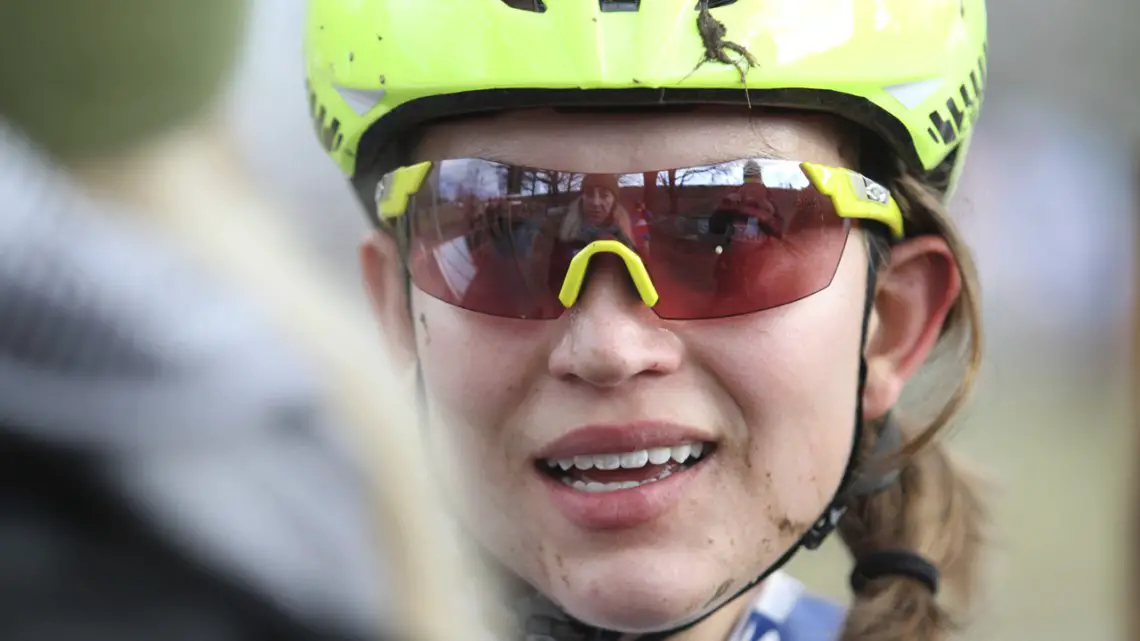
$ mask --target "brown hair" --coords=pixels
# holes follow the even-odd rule
[[[955,256],[962,280],[962,292],[947,317],[938,348],[960,351],[965,359],[959,383],[935,417],[922,427],[901,421],[903,445],[896,458],[899,480],[877,494],[854,498],[840,526],[841,537],[855,559],[877,550],[902,549],[913,551],[933,563],[941,571],[941,585],[951,596],[948,602],[917,581],[903,577],[888,577],[872,580],[857,594],[846,620],[842,641],[938,641],[947,637],[961,621],[973,600],[986,518],[977,478],[962,467],[935,437],[965,404],[982,360],[979,288],[973,260],[941,201],[941,195],[921,179],[904,173],[890,183],[905,217],[909,236],[936,234],[944,238]],[[861,453],[867,457],[882,427],[881,420],[867,423]],[[889,260],[889,248],[880,246],[872,254],[876,260]]]

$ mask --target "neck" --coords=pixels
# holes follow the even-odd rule
[[[695,625],[668,637],[666,641],[726,641],[744,614],[751,606],[766,584],[761,583],[725,605]],[[552,608],[560,613],[555,618],[561,618],[567,615],[539,594],[534,593],[532,587],[520,587],[521,592],[513,592],[517,597],[528,603],[523,607],[525,611],[529,610],[528,615],[545,610],[550,612]],[[617,641],[638,641],[655,635],[630,633],[613,638]],[[512,590],[506,590],[505,594],[511,594]],[[522,593],[530,594],[523,598]]]
[[[696,625],[672,636],[668,641],[726,641],[737,625],[740,619],[763,589],[764,581],[728,603]]]

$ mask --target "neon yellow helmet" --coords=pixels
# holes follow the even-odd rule
[[[306,62],[311,105],[322,143],[340,168],[364,191],[376,182],[377,172],[394,168],[378,161],[385,148],[411,129],[433,119],[483,111],[536,106],[626,106],[672,104],[749,104],[829,112],[846,118],[877,134],[908,166],[949,191],[955,180],[981,102],[986,74],[986,17],[984,0],[646,0],[311,0],[306,29]],[[714,32],[722,24],[724,48],[696,27],[701,17]],[[736,64],[698,63],[719,51]]]

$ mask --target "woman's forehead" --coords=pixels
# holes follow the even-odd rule
[[[853,129],[831,116],[810,114],[758,114],[730,108],[705,108],[689,112],[595,113],[559,113],[552,110],[515,111],[489,117],[453,121],[431,126],[420,141],[416,160],[477,157],[507,163],[559,170],[622,173],[685,167],[751,157],[785,158],[835,166],[854,166]]]

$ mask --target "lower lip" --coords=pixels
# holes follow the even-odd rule
[[[605,492],[587,492],[576,489],[540,471],[536,470],[550,494],[552,501],[567,520],[584,529],[593,530],[616,530],[630,528],[650,522],[662,516],[679,501],[687,487],[704,470],[710,457],[706,457],[695,465],[674,473],[661,480],[631,488]]]

